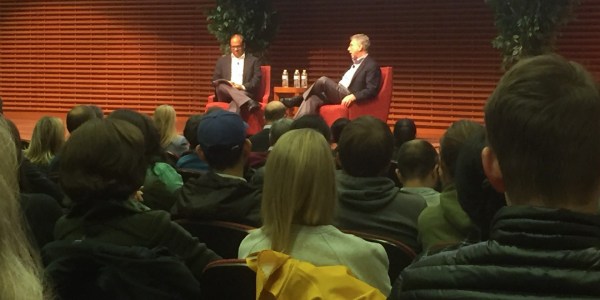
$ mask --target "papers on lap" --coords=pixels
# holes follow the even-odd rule
[[[231,82],[225,79],[217,79],[212,82],[213,86],[216,86],[220,84],[226,84],[232,86]]]

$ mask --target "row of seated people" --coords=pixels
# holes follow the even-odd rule
[[[363,230],[397,239],[409,245],[415,251],[421,248],[417,241],[416,219],[425,205],[423,199],[400,192],[388,178],[377,176],[389,161],[393,143],[391,133],[384,123],[372,118],[365,117],[352,123],[347,131],[355,133],[353,138],[349,133],[347,139],[338,140],[341,147],[335,147],[334,152],[338,154],[338,162],[345,162],[346,169],[337,171],[338,187],[342,208],[347,207],[336,218],[336,224],[342,228]],[[260,199],[260,180],[253,189],[241,183],[227,192],[227,187],[215,186],[208,187],[200,185],[200,189],[192,184],[181,189],[180,201],[172,208],[176,216],[203,220],[208,219],[218,219],[234,221],[257,226],[261,224],[259,215]],[[292,124],[297,128],[307,127],[317,129],[326,140],[330,140],[330,133],[322,119],[316,116],[307,116]],[[129,110],[120,110],[112,114],[111,118],[123,119],[135,124],[140,124],[140,129],[148,128],[152,125],[149,118]],[[173,203],[164,204],[170,197],[156,197],[156,189],[147,189],[144,203],[153,208],[167,210]],[[274,123],[274,133],[285,132],[294,128],[289,120],[284,119]],[[226,129],[217,121],[217,126],[212,132],[224,133]],[[236,118],[233,114],[217,111],[218,115],[225,114],[227,118]],[[193,146],[202,138],[199,134],[195,139],[190,138]],[[368,145],[368,136],[373,137],[366,150],[359,147]],[[223,202],[230,202],[231,207],[219,207]],[[243,163],[243,156],[240,151],[238,163]],[[352,156],[357,154],[361,156],[360,163]],[[385,153],[371,151],[378,149],[386,149]],[[146,178],[144,187],[152,187]],[[389,147],[372,147],[383,143]],[[247,198],[244,205],[240,205],[242,198]],[[376,161],[370,161],[363,156],[374,158]],[[167,164],[161,163],[162,168],[169,168]],[[239,122],[241,132],[243,132],[243,123]],[[365,220],[356,224],[356,220],[364,219],[367,215]],[[230,133],[217,137],[232,136]],[[365,199],[364,193],[372,195]],[[211,176],[202,176],[203,180]],[[196,127],[192,131],[199,131]],[[379,136],[372,133],[379,132]],[[147,140],[154,140],[156,145],[156,138]],[[388,214],[381,214],[387,210]],[[157,198],[161,201],[152,201]],[[349,175],[352,171],[355,175]],[[360,172],[372,172],[367,174]],[[361,177],[367,177],[366,181]],[[377,169],[373,169],[374,164]]]
[[[330,138],[316,127],[290,124],[290,130],[279,137],[268,153],[265,165],[249,178],[245,166],[253,145],[246,137],[244,124],[239,115],[220,110],[210,112],[200,119],[196,132],[198,157],[211,167],[206,174],[187,180],[175,193],[174,203],[157,196],[156,204],[165,206],[149,208],[152,190],[140,189],[147,177],[148,159],[140,153],[146,141],[143,130],[115,113],[106,120],[89,121],[73,132],[61,151],[60,184],[71,202],[68,213],[57,222],[54,232],[57,239],[85,244],[86,240],[124,246],[165,247],[182,259],[193,275],[201,281],[204,267],[221,257],[170,220],[177,218],[202,220],[219,219],[256,226],[239,244],[237,256],[246,259],[261,280],[269,281],[261,262],[285,263],[287,256],[319,266],[342,265],[360,280],[373,287],[372,298],[410,299],[440,297],[474,299],[559,295],[568,297],[597,295],[598,226],[597,213],[598,205],[596,156],[599,142],[586,138],[586,130],[600,131],[597,116],[600,111],[600,96],[596,84],[581,67],[554,56],[545,56],[520,63],[505,76],[486,107],[487,132],[481,125],[468,121],[454,122],[441,139],[439,158],[432,145],[420,140],[405,142],[397,151],[398,177],[404,186],[401,190],[385,174],[394,152],[392,134],[386,124],[371,117],[361,117],[346,124],[332,153]],[[344,232],[338,228],[378,233],[397,239],[419,252],[423,248],[422,257],[403,271],[392,289],[388,271],[390,260],[383,246]],[[547,125],[559,115],[578,125],[580,130],[565,130]],[[544,96],[528,93],[520,94],[515,101],[511,85],[524,83]],[[550,147],[542,140],[558,137],[567,144]],[[588,155],[583,158],[568,151],[575,144]],[[576,170],[588,175],[573,182],[568,180]],[[543,122],[529,123],[532,114],[543,113]],[[575,97],[569,89],[575,89],[572,78],[576,78],[580,91]],[[431,254],[450,244],[459,248]],[[566,201],[560,197],[576,194],[580,199]],[[459,245],[486,239],[490,242],[464,246]],[[568,280],[585,275],[590,277],[584,282]],[[437,178],[442,184],[441,193],[435,194]],[[257,285],[256,289],[268,289],[270,293],[272,285]],[[430,157],[425,164],[414,163],[425,156]],[[547,174],[547,165],[560,172]],[[526,100],[533,108],[522,112]],[[526,284],[510,283],[513,276]],[[409,172],[411,164],[421,166]],[[548,287],[548,281],[558,283]]]
[[[320,118],[316,117],[308,117],[304,118],[297,122],[298,126],[302,126],[313,127],[317,128],[324,138],[328,139],[328,135],[327,128],[323,126],[324,122]],[[355,131],[356,130],[361,130],[365,133],[369,133],[366,129],[370,128],[375,125],[382,129],[383,133],[390,130],[383,123],[374,119],[370,118],[364,118],[364,120],[358,121],[354,124],[348,128],[356,127]],[[122,114],[126,112],[131,116],[135,115],[138,116],[138,119],[142,119],[149,120],[146,118],[142,118],[141,115],[135,113],[131,111],[118,111],[111,117],[118,118]],[[241,220],[245,223],[249,223],[256,224],[260,222],[257,218],[252,221],[248,222],[250,220]],[[200,217],[200,219],[205,219],[206,217],[210,218],[216,216],[207,216],[203,215],[199,216],[195,215],[191,217]],[[391,146],[391,135],[387,134],[388,138],[387,139],[387,144]],[[418,214],[418,213],[412,215],[412,223],[416,222],[414,220]],[[240,132],[243,132],[243,123],[239,123]],[[230,118],[237,118],[232,114],[225,114]],[[343,178],[343,174],[340,172],[338,172],[338,178],[341,177]],[[363,170],[362,165],[355,168],[358,170]],[[392,201],[389,201],[395,199],[388,199],[384,205]],[[392,235],[394,234],[389,234],[389,230],[394,231],[390,228],[386,234],[388,235]],[[381,232],[380,228],[373,228],[377,231]],[[390,182],[389,179],[382,179],[383,181]],[[341,144],[344,145],[347,143],[342,140]],[[388,184],[388,187],[393,187],[393,184]],[[217,114],[222,114],[226,112],[217,112]],[[348,184],[348,187],[352,187],[353,184]],[[220,216],[222,218],[227,219],[227,217]],[[379,157],[379,155],[376,155],[372,157]],[[365,227],[358,226],[362,229]],[[392,149],[388,146],[388,150]],[[386,163],[379,163],[384,165]],[[421,204],[424,202],[420,200]],[[413,245],[413,247],[419,247],[414,245]],[[218,131],[222,133],[222,130]],[[411,220],[408,220],[410,224]],[[322,122],[317,122],[320,120]],[[361,122],[364,123],[365,124],[361,124]],[[395,202],[402,203],[397,201]],[[345,147],[341,147],[342,149]],[[389,198],[389,194],[388,196],[387,198]],[[408,199],[410,200],[410,196]],[[194,195],[194,193],[191,194]],[[218,194],[220,193],[215,193]],[[414,228],[414,223],[413,225]]]

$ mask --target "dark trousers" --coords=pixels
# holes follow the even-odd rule
[[[303,97],[304,101],[302,102],[294,119],[296,119],[307,114],[315,114],[318,108],[324,104],[340,104],[343,98],[351,93],[347,88],[339,84],[328,77],[322,76],[304,92]]]
[[[229,85],[224,83],[219,83],[215,88],[215,92],[217,101],[230,103],[228,110],[237,113],[240,111],[240,107],[250,100],[252,95],[246,91],[239,90]]]

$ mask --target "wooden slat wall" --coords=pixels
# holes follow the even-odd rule
[[[168,103],[175,105],[177,110],[187,113],[199,111],[210,89],[208,78],[212,73],[212,68],[207,68],[219,55],[214,38],[207,38],[206,23],[203,13],[211,3],[185,0],[162,1],[134,0],[103,0],[79,1],[3,1],[0,5],[0,94],[5,100],[6,110],[45,111],[66,111],[78,103],[94,103],[109,111],[121,107],[128,107],[147,112],[152,111],[157,105]]]
[[[220,54],[215,38],[207,32],[204,12],[215,3],[207,0],[131,0],[35,1],[3,0],[0,4],[0,94],[5,101],[5,110],[65,112],[76,103],[95,103],[110,111],[119,107],[128,107],[149,112],[157,105],[167,103],[174,105],[181,116],[200,112],[211,89],[209,84],[215,61]],[[266,60],[273,68],[273,85],[278,85],[282,69],[308,69],[310,82],[323,75],[338,79],[350,64],[347,50],[348,36],[363,31],[372,39],[371,53],[380,64],[394,67],[393,100],[388,122],[392,124],[400,117],[410,117],[417,121],[420,136],[436,137],[455,119],[466,118],[482,121],[482,105],[501,75],[499,54],[489,43],[496,33],[491,12],[482,0],[447,1],[433,0],[410,1],[398,0],[347,1],[321,0],[275,0],[274,6],[279,11],[281,20],[280,30]],[[578,18],[568,25],[559,39],[559,52],[569,58],[582,62],[598,76],[600,72],[600,1],[585,0],[577,12]]]

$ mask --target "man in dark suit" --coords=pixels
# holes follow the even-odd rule
[[[277,101],[271,101],[265,106],[264,115],[265,120],[265,124],[262,130],[257,133],[249,138],[252,143],[252,152],[267,152],[271,145],[269,139],[271,125],[276,121],[285,117],[286,115],[286,108],[281,102]]]
[[[320,106],[324,104],[341,104],[349,107],[352,103],[356,101],[360,102],[377,96],[381,78],[381,71],[376,61],[368,55],[368,49],[370,45],[369,37],[364,34],[355,34],[350,39],[348,50],[354,63],[343,76],[339,83],[327,77],[321,77],[300,96],[289,98],[282,98],[281,100],[287,107],[300,106],[296,115],[295,119],[307,114],[315,113]]]
[[[216,64],[213,76],[213,83],[215,87],[215,94],[218,101],[230,103],[229,111],[238,112],[242,109],[246,109],[250,111],[260,108],[260,104],[254,100],[259,90],[261,81],[261,72],[259,60],[250,54],[245,53],[243,36],[235,33],[230,40],[231,55],[226,55],[219,58]]]

